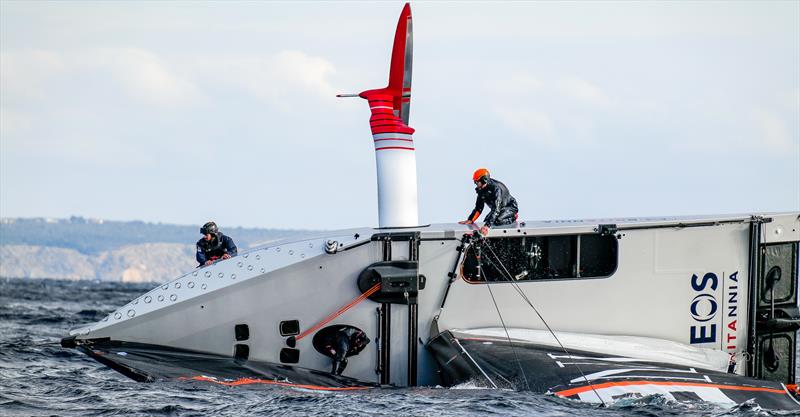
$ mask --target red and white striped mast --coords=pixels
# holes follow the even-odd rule
[[[364,91],[359,94],[343,94],[338,97],[360,97],[367,100],[371,111],[370,124],[375,148],[377,175],[379,218],[379,227],[383,228],[419,226],[415,148],[412,136],[415,130],[408,126],[410,107],[412,62],[412,19],[410,6],[407,2],[402,11],[398,22],[394,40],[388,86],[384,88]]]

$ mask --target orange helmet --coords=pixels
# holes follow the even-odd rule
[[[484,168],[478,168],[473,174],[473,182],[478,182],[478,181],[483,179],[485,181],[489,179],[490,174],[488,170]]]

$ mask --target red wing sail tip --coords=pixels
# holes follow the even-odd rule
[[[391,109],[394,115],[407,125],[409,121],[410,109],[412,62],[413,51],[412,44],[412,21],[410,3],[405,3],[396,28],[390,64],[389,81],[387,87],[378,89],[367,90],[359,94],[361,98],[372,100],[379,96],[383,99],[389,97]]]

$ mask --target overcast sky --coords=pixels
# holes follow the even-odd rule
[[[0,0],[0,217],[87,217],[197,224],[213,219],[224,226],[329,229],[377,225],[374,155],[366,101],[333,97],[386,85],[391,41],[402,3],[122,2],[12,2]],[[526,220],[800,210],[800,2],[675,2],[414,3],[414,66],[411,119],[417,151],[421,222],[453,222],[466,217],[474,201],[471,170],[484,166],[510,187]]]

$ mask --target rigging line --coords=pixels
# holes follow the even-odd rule
[[[380,289],[382,283],[377,283],[365,292],[357,297],[349,303],[320,321],[308,329],[303,332],[294,339],[298,341],[322,327],[342,314],[351,308],[369,297]]]
[[[493,303],[499,317],[505,333],[509,344],[511,348],[520,371],[524,381],[528,390],[530,390],[530,386],[528,381],[523,367],[522,366],[515,348],[512,342],[500,310],[492,291],[491,286],[487,282],[486,286],[490,294]],[[480,246],[478,246],[478,265],[479,279],[482,274],[482,270],[480,254]]]
[[[572,356],[570,352],[566,349],[547,322],[538,310],[524,293],[516,282],[499,257],[494,251],[488,241],[488,239],[484,239],[487,247],[507,276],[507,278],[512,285],[520,295],[534,311],[546,327],[561,348],[568,356]],[[608,406],[596,390],[594,386],[588,379],[585,374],[577,363],[574,364],[583,378],[601,402],[604,407]]]

